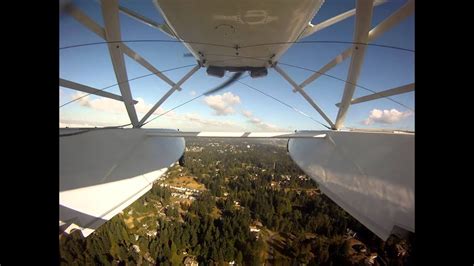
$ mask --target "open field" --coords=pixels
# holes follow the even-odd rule
[[[184,176],[182,177],[178,177],[170,178],[165,180],[164,183],[172,186],[183,187],[193,189],[201,190],[205,190],[205,186],[202,184],[197,182],[194,178],[195,177],[188,176]]]

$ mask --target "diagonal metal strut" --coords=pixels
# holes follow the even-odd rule
[[[103,39],[106,40],[105,30],[79,9],[71,4],[72,8],[68,9],[69,14],[84,26],[96,34]],[[128,56],[144,67],[171,86],[175,86],[176,85],[173,81],[163,74],[146,60],[136,52],[130,48],[125,44],[121,43],[122,51]],[[181,89],[179,86],[178,88],[179,92]]]
[[[390,89],[379,92],[364,96],[354,99],[351,100],[351,105],[360,103],[370,101],[377,99],[391,96],[406,93],[413,91],[415,87],[415,83],[410,83],[412,84],[409,84]],[[340,107],[340,103],[337,103],[335,106]]]
[[[138,125],[138,118],[134,107],[125,64],[122,50],[121,49],[121,43],[108,43],[108,47],[114,70],[121,94],[123,98],[126,109],[131,122],[134,127]],[[104,19],[105,29],[105,33],[107,41],[121,41],[121,36],[119,20],[118,4],[118,0],[102,0],[102,14]]]
[[[406,4],[392,14],[376,26],[369,32],[368,43],[372,42],[378,38],[381,35],[405,19],[409,16],[414,13],[414,0],[409,0]],[[298,86],[302,88],[314,81],[322,75],[351,56],[355,49],[355,47],[351,46],[332,60],[326,64],[320,69],[310,76]]]
[[[142,127],[143,125],[146,121],[156,110],[172,93],[176,91],[179,86],[180,86],[196,72],[200,67],[201,66],[197,65],[189,72],[174,86],[156,103],[140,121],[138,127]]]
[[[111,93],[101,90],[94,88],[78,83],[60,78],[59,82],[60,80],[59,86],[61,86],[67,88],[92,94],[120,101],[124,101],[122,96]],[[133,103],[136,104],[139,102],[133,99]]]
[[[356,84],[361,71],[366,49],[366,45],[355,45],[355,49],[352,56],[344,91],[335,124],[335,129],[340,129],[344,121],[352,99],[355,89],[355,84]],[[356,16],[354,38],[354,42],[359,43],[368,43],[369,34],[372,18],[373,5],[372,4],[373,0],[358,0],[356,6]]]
[[[314,101],[303,89],[303,88],[298,87],[298,86],[295,81],[293,81],[285,71],[278,66],[276,65],[275,64],[274,68],[279,74],[293,86],[295,90],[301,94],[310,104],[321,116],[325,120],[334,130],[335,126],[334,124],[329,118],[322,110]]]

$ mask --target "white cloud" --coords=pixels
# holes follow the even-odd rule
[[[72,123],[68,123],[60,122],[59,124],[59,128],[83,128],[94,127],[94,126],[87,123],[76,124]]]
[[[196,91],[192,90],[192,92],[191,90],[189,94],[192,96],[195,96],[196,95]]]
[[[242,112],[242,113],[245,117],[250,118],[252,118],[253,115],[251,111],[245,110],[243,111]]]
[[[59,123],[59,127],[62,128],[68,127],[73,128],[92,127],[101,127],[112,126],[116,126],[115,124],[111,123],[106,123],[95,121],[75,120],[64,119],[60,119]]]
[[[403,112],[401,112],[395,109],[387,110],[385,110],[373,109],[370,113],[369,117],[361,122],[366,125],[370,125],[374,123],[387,124],[391,124],[396,123],[405,118],[413,114],[409,111]]]
[[[257,118],[253,118],[249,120],[248,121],[253,124],[258,128],[264,130],[269,130],[273,131],[280,130],[280,128],[275,125],[268,123],[264,122]]]
[[[278,126],[265,122],[258,118],[253,115],[251,111],[245,110],[243,111],[242,112],[242,116],[243,115],[247,118],[248,118],[247,122],[252,124],[257,128],[261,130],[268,131],[284,131],[284,129],[278,127]]]
[[[77,92],[71,97],[74,99],[80,98],[80,99],[76,101],[82,106],[94,109],[94,110],[110,112],[111,113],[117,113],[121,114],[126,112],[124,105],[122,102],[106,98],[103,98],[91,99],[89,95],[85,96],[87,94],[82,92]]]
[[[196,113],[187,113],[183,114],[177,114],[171,119],[155,120],[144,127],[151,128],[161,127],[178,128],[181,130],[188,131],[243,131],[244,129],[241,125],[235,122],[227,120],[224,121],[205,118]]]
[[[123,102],[101,97],[94,99],[82,92],[77,92],[71,97],[74,99],[84,96],[76,102],[81,106],[103,112],[100,117],[95,117],[94,121],[89,121],[74,119],[69,119],[61,118],[59,127],[92,127],[113,126],[128,123],[128,119],[126,109]],[[227,131],[242,131],[244,127],[232,121],[223,121],[208,119],[194,113],[177,114],[173,111],[168,113],[159,119],[154,120],[144,127],[149,128],[163,127],[178,128],[186,130],[204,130]],[[151,109],[153,105],[146,103],[144,99],[138,97],[134,98],[139,102],[135,106],[136,112],[143,115]],[[238,97],[231,94],[223,95],[221,100],[226,103],[236,104],[241,100]],[[166,110],[160,107],[152,114],[156,115],[164,113]],[[121,121],[117,121],[117,114],[122,115],[119,120],[126,119],[126,122]],[[151,116],[149,120],[155,117]],[[108,121],[107,123],[103,121]]]
[[[223,121],[208,119],[204,118],[199,115],[195,113],[187,113],[182,116],[185,120],[191,122],[199,124],[201,126],[211,126],[223,128],[230,127],[239,127],[237,124],[231,121]]]
[[[91,99],[89,95],[78,100],[79,105],[90,108],[95,110],[117,114],[127,114],[125,106],[123,102],[103,97],[95,99]],[[154,105],[146,103],[143,98],[138,97],[135,99],[139,102],[135,105],[135,109],[137,113],[146,114]],[[82,92],[77,92],[71,98],[75,99],[83,96],[87,94]],[[160,107],[152,114],[157,115],[166,111]],[[176,115],[172,110],[164,116],[171,116]]]
[[[240,104],[240,97],[237,95],[235,95],[230,92],[227,92],[221,95],[213,95],[205,97],[204,101],[208,106],[214,110],[216,115],[224,116],[227,115],[235,113],[235,111],[232,106],[239,104]]]

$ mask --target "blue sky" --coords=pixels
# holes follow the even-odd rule
[[[182,130],[247,131],[314,130],[325,129],[310,119],[257,92],[236,83],[210,98],[202,97],[150,123],[147,127],[178,128]],[[369,46],[366,55],[358,84],[375,91],[381,91],[414,82],[414,53],[405,51]],[[106,44],[96,45],[60,50],[60,77],[99,89],[117,83]],[[129,120],[122,103],[96,96],[89,96],[60,109],[60,126],[98,126],[127,124]],[[385,98],[351,106],[344,125],[348,127],[367,128],[393,128],[414,130],[414,113],[403,107]],[[280,62],[317,70],[350,46],[350,44],[295,44],[281,57]],[[181,43],[128,43],[127,45],[145,58],[159,70],[163,70],[195,63],[194,58],[182,56],[188,51]],[[269,70],[268,77],[257,79],[246,78],[242,81],[292,105],[303,112],[324,123],[323,118],[298,94],[293,92],[289,84],[273,70]],[[339,109],[334,105],[339,102],[343,94],[344,82],[323,76],[304,89],[314,99],[334,122]],[[141,102],[137,105],[139,120],[147,110],[169,90],[170,86],[154,75],[130,82],[133,97]],[[203,67],[182,86],[183,90],[175,93],[160,107],[159,112],[168,110],[222,83],[224,79],[207,76]],[[66,14],[60,16],[60,47],[104,41]],[[410,16],[377,39],[374,43],[414,49],[414,17]],[[121,14],[122,40],[153,39],[171,39],[163,33]],[[354,16],[325,29],[303,40],[352,41],[354,28]],[[325,2],[311,23],[316,24],[355,7],[355,1],[336,0]],[[122,1],[119,3],[159,23],[164,21],[151,1],[138,1]],[[404,4],[402,0],[392,0],[375,8],[372,25],[376,25]],[[98,1],[73,1],[78,7],[100,25],[104,26]],[[129,79],[151,73],[129,57],[124,56]],[[298,84],[310,76],[312,72],[280,65]],[[350,58],[326,73],[346,80]],[[80,95],[77,91],[60,87],[60,105]],[[391,97],[414,109],[414,92]],[[171,79],[176,82],[192,68],[164,73]],[[353,98],[371,93],[357,87]],[[119,87],[115,86],[106,91],[119,94]]]

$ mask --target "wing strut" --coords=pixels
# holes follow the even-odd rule
[[[407,3],[375,27],[369,32],[368,43],[372,42],[376,39],[381,35],[405,19],[414,12],[414,0],[409,0]],[[337,65],[341,63],[352,55],[355,47],[351,46],[342,53],[337,56],[332,60],[326,64],[320,69],[309,77],[303,82],[298,86],[303,88]]]
[[[351,100],[351,105],[360,103],[377,99],[391,96],[406,93],[413,91],[415,87],[415,83],[410,83],[412,84],[409,84],[379,92],[361,97]],[[340,103],[339,103],[335,106],[340,107]]]
[[[122,6],[119,6],[119,11],[136,20],[144,24],[159,30],[164,33],[168,36],[174,39],[176,39],[176,38],[169,27],[165,24],[160,24],[135,12],[135,11],[129,9]]]
[[[73,89],[80,90],[111,98],[124,101],[131,120],[134,127],[138,128],[142,126],[152,113],[175,91],[181,91],[181,85],[195,73],[201,67],[197,65],[189,72],[177,83],[175,83],[157,69],[141,56],[130,48],[125,44],[121,43],[120,32],[118,17],[118,9],[121,8],[121,11],[126,13],[135,14],[134,12],[130,13],[128,9],[118,6],[117,1],[102,1],[102,10],[106,28],[104,29],[84,13],[76,7],[72,6],[68,11],[70,15],[87,28],[106,41],[113,41],[113,43],[108,43],[110,53],[122,96],[112,94],[103,92],[99,94],[96,89],[88,87],[75,85]],[[131,95],[127,75],[123,58],[124,53],[171,86],[171,88],[148,112],[139,122],[135,110],[130,108],[127,102]],[[73,82],[68,81],[70,86]],[[137,102],[133,101],[134,105]]]
[[[121,47],[122,43],[108,43],[108,47],[114,70],[120,91],[124,100],[126,109],[131,122],[134,127],[138,126],[138,118],[132,100],[132,96],[128,80],[127,72]],[[118,5],[118,0],[103,1],[102,2],[102,10],[105,26],[105,33],[107,41],[121,41],[121,36],[119,20]]]
[[[366,45],[355,45],[349,68],[349,72],[346,80],[345,87],[335,125],[336,130],[337,129],[341,128],[344,121],[352,99],[357,81],[361,71],[366,49]],[[354,38],[354,42],[359,43],[368,43],[369,31],[372,19],[373,4],[372,4],[373,0],[358,0],[356,6],[356,17]]]
[[[139,123],[139,127],[142,127],[143,125],[146,121],[167,98],[174,92],[188,79],[201,67],[197,65],[189,72],[174,86],[156,103],[140,121]]]
[[[71,4],[72,8],[68,10],[69,14],[84,26],[96,34],[103,39],[106,40],[105,34],[105,30],[95,22],[79,9]],[[163,74],[140,55],[126,45],[122,43],[122,51],[128,56],[147,69],[165,82],[172,86],[177,85],[173,81]],[[177,90],[179,91],[182,89],[178,86]]]
[[[357,9],[353,9],[348,11],[331,18],[324,21],[315,25],[314,25],[310,23],[308,25],[303,33],[301,38],[304,38],[309,36],[315,33],[333,25],[339,22],[355,15]],[[387,2],[386,0],[375,0],[373,4],[374,7]]]
[[[301,88],[297,85],[295,81],[293,81],[286,72],[278,66],[276,65],[275,64],[274,68],[278,73],[294,87],[294,90],[298,91],[310,104],[321,116],[323,118],[324,118],[333,129],[336,128],[334,124],[329,118],[307,93]]]
[[[112,99],[119,101],[124,101],[122,96],[111,93],[101,90],[97,89],[81,84],[60,78],[60,86],[71,89],[88,93]],[[133,100],[133,104],[137,104],[138,102],[139,101]]]

